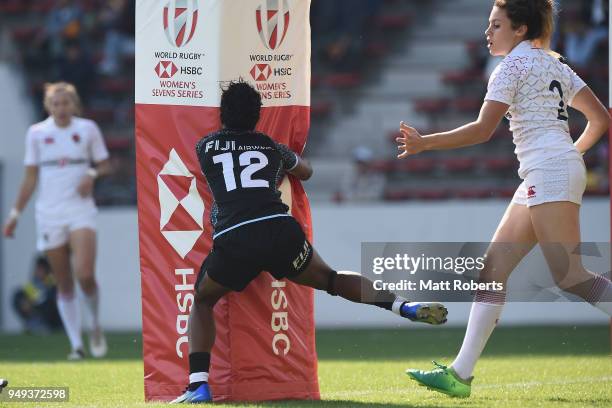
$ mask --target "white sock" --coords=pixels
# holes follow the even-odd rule
[[[468,324],[462,346],[457,356],[451,366],[462,379],[469,379],[472,375],[475,365],[500,317],[505,301],[505,292],[483,291],[478,291],[470,313]]]
[[[74,294],[69,297],[65,297],[58,294],[57,301],[58,310],[73,350],[82,349],[83,347],[81,336],[81,321],[80,310],[76,294]]]
[[[99,328],[99,318],[98,307],[99,301],[98,290],[96,289],[94,293],[90,295],[85,294],[85,303],[90,314],[92,324],[92,328],[95,329]]]
[[[602,276],[596,276],[594,280],[593,285],[588,295],[585,300],[597,308],[612,317],[612,282],[604,277]]]
[[[196,373],[191,373],[189,376],[189,383],[192,384],[198,382],[208,382],[209,374],[208,372],[194,372]]]
[[[397,297],[395,301],[393,302],[392,307],[392,312],[396,314],[401,315],[401,311],[400,309],[401,307],[407,300],[401,297]]]

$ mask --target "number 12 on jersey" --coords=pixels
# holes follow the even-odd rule
[[[240,166],[245,168],[240,172],[240,182],[242,188],[269,188],[269,181],[258,179],[252,179],[252,175],[265,167],[268,163],[268,159],[263,153],[256,151],[248,151],[240,154],[238,158]],[[237,189],[237,182],[234,173],[234,163],[232,153],[224,153],[212,157],[213,163],[217,164],[221,163],[226,189],[228,192]]]

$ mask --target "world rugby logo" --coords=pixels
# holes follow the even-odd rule
[[[179,255],[184,259],[188,253],[192,250],[204,229],[203,219],[204,215],[204,203],[197,189],[196,178],[188,169],[175,150],[171,149],[169,159],[157,177],[160,208],[160,232]],[[186,219],[179,220],[178,224],[170,221],[180,209],[187,214]]]
[[[170,44],[176,47],[182,47],[189,43],[193,37],[198,21],[198,0],[169,0],[163,10],[163,26],[166,37]]]
[[[256,8],[256,22],[259,35],[264,45],[267,49],[274,50],[281,45],[287,33],[290,21],[290,13],[288,5],[288,0],[265,0]]]

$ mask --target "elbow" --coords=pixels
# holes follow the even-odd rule
[[[305,167],[301,178],[299,178],[303,181],[309,180],[312,177],[313,173],[313,169],[309,162],[306,162],[306,166]]]

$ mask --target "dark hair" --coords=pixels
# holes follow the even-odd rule
[[[42,255],[37,255],[34,261],[34,267],[37,268],[42,268],[47,272],[49,272],[51,268],[50,264],[46,256],[41,254]]]
[[[527,29],[526,40],[540,40],[547,49],[550,44],[554,28],[554,16],[557,10],[554,0],[495,0],[494,5],[505,10],[512,23],[512,28],[517,29],[522,25],[526,25]]]
[[[237,81],[233,81],[222,91],[220,111],[221,122],[227,129],[242,130],[254,130],[260,117],[260,111],[262,104],[261,95],[249,84],[241,79]]]

